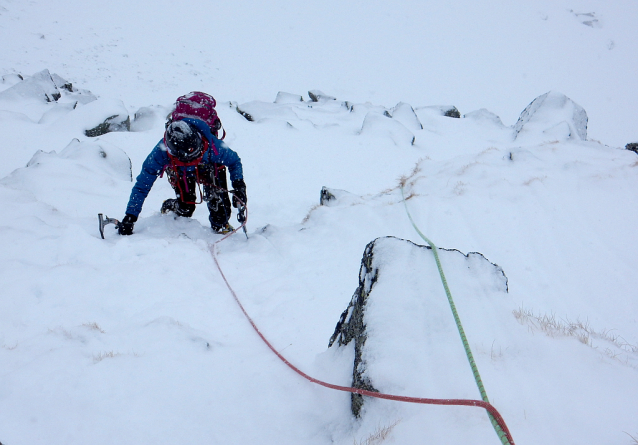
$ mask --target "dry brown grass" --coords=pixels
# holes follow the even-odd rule
[[[532,310],[528,308],[521,307],[520,309],[512,311],[514,315],[521,324],[527,324],[530,330],[535,331],[540,331],[551,337],[563,336],[576,338],[577,340],[586,345],[598,350],[605,355],[613,359],[620,359],[619,355],[632,354],[638,354],[638,346],[630,344],[619,335],[610,330],[597,331],[591,328],[588,322],[579,320],[573,321],[567,319],[563,320],[557,319],[554,314],[534,314]],[[614,346],[616,349],[606,348],[601,349],[593,346],[592,339],[602,340]],[[627,357],[626,364],[633,367],[629,362],[629,357]]]
[[[408,186],[408,181],[415,178],[422,170],[420,166],[421,162],[430,158],[425,157],[427,158],[420,158],[416,163],[409,175],[403,175],[398,178],[399,186],[405,188],[407,184]],[[413,185],[413,182],[409,184],[409,185]]]
[[[318,204],[310,208],[310,209],[305,217],[303,218],[302,223],[303,224],[307,223],[309,220],[312,214],[317,208],[322,207]]]
[[[96,322],[93,322],[89,323],[84,323],[82,326],[87,328],[91,330],[95,330],[101,333],[105,333],[105,332]]]
[[[524,185],[528,186],[537,181],[543,183],[544,180],[547,179],[547,176],[542,176],[544,177],[535,177],[531,178],[523,183]]]
[[[93,355],[93,361],[94,363],[98,363],[107,358],[112,358],[122,355],[119,353],[117,353],[113,351],[108,351],[110,352],[101,352],[97,355]]]
[[[354,440],[353,443],[355,445],[377,445],[383,442],[389,435],[393,429],[399,422],[399,419],[392,424],[384,427],[379,426],[376,431],[366,438],[360,441]]]

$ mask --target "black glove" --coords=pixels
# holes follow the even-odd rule
[[[246,205],[247,201],[246,191],[246,187],[244,179],[236,180],[231,182],[234,190],[233,195],[233,199],[232,203],[235,208],[241,207]]]
[[[118,224],[118,233],[121,235],[132,235],[133,233],[134,223],[138,220],[137,216],[126,214],[122,221]]]

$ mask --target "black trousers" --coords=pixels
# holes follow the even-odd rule
[[[209,166],[199,165],[197,175],[190,175],[186,178],[177,176],[177,172],[172,175],[169,171],[169,181],[176,194],[177,200],[177,208],[174,213],[184,217],[191,217],[195,210],[198,199],[198,194],[201,193],[201,197],[207,204],[209,212],[209,221],[213,229],[219,229],[227,224],[231,215],[231,203],[228,192],[226,168],[219,165]]]

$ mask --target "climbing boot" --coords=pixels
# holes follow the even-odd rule
[[[235,230],[234,229],[229,223],[226,223],[225,225],[217,227],[213,226],[212,228],[215,233],[222,234],[227,234]]]
[[[161,212],[162,214],[166,214],[170,212],[174,212],[175,213],[178,207],[178,200],[176,199],[168,199],[163,202],[163,203],[161,207]]]
[[[171,212],[175,213],[177,216],[186,217],[191,217],[194,212],[196,207],[195,204],[182,202],[178,199],[168,199],[163,202],[161,209],[161,213],[164,214]]]

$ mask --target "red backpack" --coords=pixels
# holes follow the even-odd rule
[[[208,124],[213,135],[222,140],[227,136],[215,109],[216,105],[215,99],[209,94],[195,91],[182,96],[177,99],[175,103],[175,107],[170,116],[169,123],[178,120],[185,118],[190,118],[202,120]],[[224,132],[221,138],[217,135],[220,129]]]

